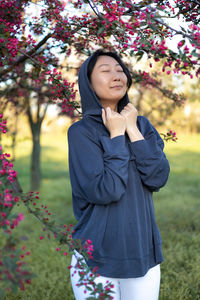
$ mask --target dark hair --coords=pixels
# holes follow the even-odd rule
[[[132,78],[130,73],[128,69],[124,63],[122,61],[118,54],[114,52],[105,52],[104,50],[100,49],[93,53],[91,58],[88,64],[87,73],[90,82],[91,80],[91,75],[94,67],[99,56],[105,55],[113,57],[120,65],[122,68],[127,77],[127,85],[128,89],[129,89],[132,83]]]

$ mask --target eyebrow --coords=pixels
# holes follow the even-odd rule
[[[111,66],[108,64],[102,64],[97,67],[100,68],[102,66]],[[115,66],[122,66],[120,64],[116,64]]]

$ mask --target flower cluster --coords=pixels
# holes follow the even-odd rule
[[[186,21],[196,23],[194,24],[198,24],[199,20],[199,14],[198,12],[200,8],[200,3],[197,2],[199,1],[195,1],[179,0],[175,0],[176,5],[179,10],[179,14],[184,14]]]
[[[1,133],[6,133],[7,131],[6,132],[6,127],[7,121],[3,119],[3,114],[0,114],[0,133],[3,132]]]
[[[134,81],[134,83],[139,83],[141,86],[150,88],[152,87],[157,89],[161,92],[163,96],[169,99],[173,100],[174,104],[178,106],[182,106],[185,102],[186,99],[185,98],[184,94],[179,94],[175,93],[171,90],[162,86],[162,84],[161,80],[158,80],[157,77],[157,73],[150,74],[150,73],[144,71],[134,72],[132,71],[131,73],[133,77]]]
[[[88,257],[91,259],[93,259],[92,252],[94,251],[92,243],[93,242],[89,239],[87,239],[84,243],[83,248],[83,252],[86,252]]]
[[[93,299],[101,299],[99,300],[108,299],[113,299],[112,295],[114,286],[112,283],[107,280],[103,290],[102,289],[102,285],[97,283],[96,283],[95,279],[100,275],[96,272],[98,271],[98,267],[94,267],[93,269],[88,268],[85,260],[83,256],[78,255],[75,253],[74,255],[76,256],[77,262],[75,266],[70,266],[71,272],[71,276],[73,277],[77,272],[79,275],[79,282],[75,285],[79,287],[82,286],[85,288],[84,292],[85,294],[89,294],[95,298]],[[91,246],[91,241],[87,239],[86,243]]]
[[[0,2],[0,24],[1,34],[0,43],[2,51],[1,50],[0,61],[0,67],[6,65],[6,63],[13,61],[13,58],[17,56],[18,51],[19,41],[17,37],[17,35],[22,25],[22,14],[18,8],[17,9],[16,2],[18,1],[13,1],[5,0]],[[22,3],[24,2],[23,0]]]
[[[178,138],[177,139],[176,132],[172,130],[170,130],[165,134],[161,133],[161,134],[163,137],[164,141],[168,141],[166,142],[171,141],[172,141],[176,142]]]
[[[5,246],[5,247],[0,250],[0,280],[3,284],[3,288],[1,291],[3,295],[8,293],[12,291],[14,288],[18,287],[22,290],[25,290],[25,284],[29,284],[31,283],[31,279],[33,276],[26,268],[25,270],[26,261],[25,263],[25,258],[31,254],[29,250],[24,253],[25,247],[24,245],[21,249],[16,248],[15,241],[15,240],[10,238]],[[7,282],[11,282],[8,286]]]
[[[77,92],[74,88],[74,83],[69,83],[66,79],[62,79],[61,72],[59,72],[54,67],[53,71],[46,71],[46,74],[49,75],[48,81],[51,83],[50,90],[51,95],[51,99],[61,107],[63,113],[69,113],[71,117],[74,113],[74,110],[80,107],[80,106],[75,100],[76,92]]]
[[[13,168],[13,164],[7,160],[11,156],[7,153],[2,153],[2,149],[0,146],[0,229],[4,232],[4,236],[2,236],[2,246],[0,250],[0,280],[2,284],[1,296],[3,296],[19,287],[21,290],[25,290],[25,284],[30,284],[33,274],[25,268],[26,263],[24,259],[25,259],[25,255],[30,255],[30,251],[27,251],[26,254],[22,253],[17,246],[18,240],[12,236],[13,230],[18,226],[19,222],[23,221],[24,217],[23,213],[15,214],[11,213],[13,208],[16,204],[18,205],[20,200],[19,193],[17,190],[17,184],[16,180],[17,172]],[[0,118],[3,118],[2,114]]]
[[[13,168],[13,163],[11,163],[6,159],[10,157],[10,154],[6,153],[1,153],[2,149],[0,145],[0,162],[1,166],[0,175],[2,176],[6,176],[7,179],[12,183],[16,179],[17,173]],[[0,180],[0,184],[2,183]]]
[[[147,72],[143,71],[144,72],[139,71],[138,73],[134,73],[134,78],[136,83],[138,82],[142,83],[140,84],[145,87],[146,86],[150,86],[155,87],[159,85],[161,83],[159,82],[155,79]]]

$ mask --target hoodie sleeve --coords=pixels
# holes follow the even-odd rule
[[[145,139],[134,142],[129,143],[136,165],[137,169],[139,172],[142,182],[148,187],[150,191],[157,191],[163,186],[164,186],[167,181],[169,174],[170,169],[168,161],[163,151],[164,147],[164,143],[162,139],[156,130],[147,119],[143,117],[143,122],[145,123],[141,127],[145,126],[145,131],[143,128],[141,131]]]
[[[125,191],[128,179],[128,164],[130,155],[129,151],[125,145],[125,136],[121,135],[111,139],[111,138],[103,135],[100,139],[101,144],[97,143],[82,126],[77,126],[76,123],[69,128],[68,133],[69,161],[69,171],[72,188],[72,192],[78,197],[84,198],[89,203],[104,205],[113,202],[119,201]]]

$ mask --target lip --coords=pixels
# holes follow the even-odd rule
[[[124,86],[120,85],[117,85],[112,87],[110,88],[122,88]]]

